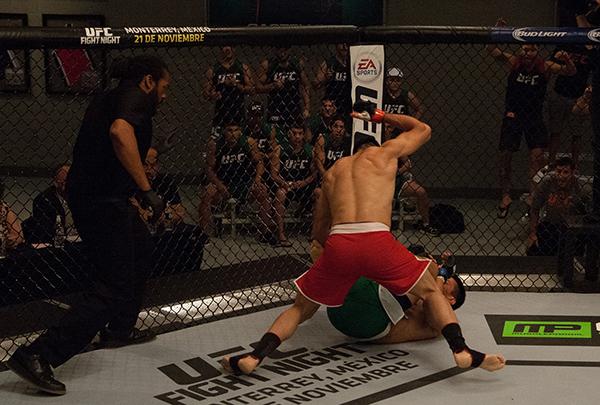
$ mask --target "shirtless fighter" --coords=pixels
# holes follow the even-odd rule
[[[322,193],[317,202],[313,225],[313,248],[324,246],[323,252],[313,266],[296,280],[298,292],[295,303],[280,315],[252,352],[222,359],[221,363],[226,370],[236,373],[250,373],[285,340],[292,336],[299,324],[312,317],[321,304],[330,307],[342,306],[350,289],[360,277],[365,277],[383,286],[396,296],[402,296],[409,292],[422,300],[425,313],[435,329],[440,331],[450,346],[457,366],[461,368],[478,367],[491,371],[501,369],[505,363],[503,355],[488,355],[469,348],[466,344],[456,317],[448,301],[428,270],[433,265],[431,260],[417,258],[395,239],[390,231],[391,213],[398,159],[413,154],[431,138],[431,130],[429,126],[411,117],[399,114],[386,114],[373,103],[360,100],[353,107],[352,117],[378,123],[387,123],[403,129],[403,136],[387,141],[381,146],[372,138],[355,147],[356,154],[338,160],[323,176]]]

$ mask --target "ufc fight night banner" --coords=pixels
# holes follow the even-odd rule
[[[352,103],[359,99],[368,100],[377,104],[377,108],[382,108],[383,81],[384,79],[384,49],[383,45],[361,45],[350,47],[352,90]],[[368,122],[357,119],[353,119],[352,128],[352,144],[351,153],[354,152],[355,141],[361,137],[373,137],[381,144],[382,125]]]

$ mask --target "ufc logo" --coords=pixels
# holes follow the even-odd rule
[[[91,37],[99,37],[103,36],[112,37],[113,35],[111,32],[111,28],[107,27],[87,27],[86,26],[85,31],[86,36]]]
[[[218,76],[218,83],[223,83],[227,80],[233,80],[237,82],[240,82],[240,78],[241,74],[239,73],[225,73],[227,74],[222,74]]]
[[[335,81],[339,81],[342,82],[347,80],[347,73],[345,72],[336,72],[334,78]]]
[[[328,160],[335,161],[340,158],[342,157],[343,151],[336,151],[328,150],[327,157]]]
[[[267,139],[262,138],[264,139],[258,139],[258,148],[261,150],[266,150],[268,144],[267,143]]]
[[[404,105],[398,105],[392,104],[390,105],[384,105],[384,110],[386,113],[405,114],[406,112],[406,106]]]
[[[540,76],[538,75],[524,75],[526,74],[519,73],[519,74],[516,80],[517,82],[522,83],[529,85],[534,86],[536,85],[538,81]]]
[[[295,160],[287,160],[285,163],[284,167],[287,169],[305,169],[308,165],[308,160],[299,160],[301,161]]]
[[[296,81],[297,77],[296,72],[278,72],[274,74],[274,80],[285,81]]]
[[[227,155],[222,156],[221,161],[222,164],[229,164],[238,162],[242,162],[245,160],[245,156],[244,152],[239,154]]]
[[[361,59],[358,63],[358,69],[376,69],[376,65],[374,63],[372,59]]]

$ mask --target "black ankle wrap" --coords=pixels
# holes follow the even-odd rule
[[[467,348],[464,337],[463,338],[460,326],[456,323],[451,323],[442,328],[442,333],[449,345],[453,353],[458,353],[462,351]]]
[[[484,360],[485,358],[485,354],[469,348],[467,347],[468,352],[472,355],[471,356],[472,360],[471,367],[476,368],[480,366]]]
[[[485,354],[469,348],[466,344],[459,325],[456,323],[452,323],[447,325],[442,329],[442,333],[449,345],[453,353],[459,353],[466,349],[470,355],[472,360],[471,367],[476,368],[481,365],[485,358]]]
[[[269,332],[264,334],[254,350],[251,354],[256,357],[261,361],[270,354],[277,349],[281,343],[280,337],[273,333]]]

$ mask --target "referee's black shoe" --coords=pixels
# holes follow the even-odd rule
[[[40,390],[55,395],[63,395],[67,392],[64,384],[54,378],[54,374],[50,365],[43,357],[38,354],[33,354],[27,353],[26,349],[18,348],[6,363],[7,367],[24,379],[35,386]]]
[[[131,345],[145,343],[156,339],[156,334],[148,330],[140,330],[135,328],[130,331],[129,334],[125,334],[111,330],[105,327],[100,333],[100,337],[99,341],[95,346],[95,348],[116,348]]]

